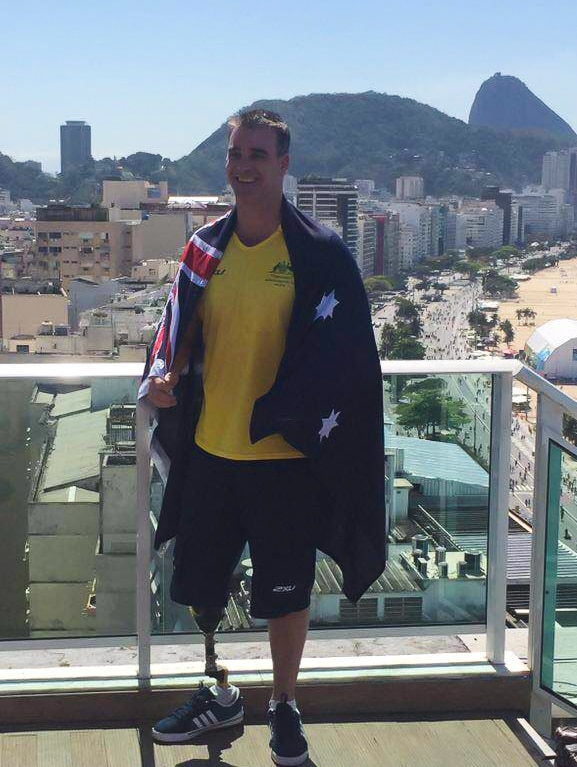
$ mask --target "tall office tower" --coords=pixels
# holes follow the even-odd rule
[[[299,180],[297,191],[297,207],[304,212],[333,228],[336,221],[338,229],[342,229],[342,238],[356,260],[358,251],[358,191],[355,185],[344,179],[333,179],[310,176]]]
[[[64,173],[85,164],[91,160],[91,127],[84,121],[66,121],[66,124],[60,126],[61,168],[61,172]]]
[[[511,239],[512,192],[501,192],[497,186],[489,186],[482,189],[481,200],[486,201],[493,200],[503,212],[503,232],[502,239],[503,245],[510,245]],[[517,241],[516,236],[513,241]]]
[[[405,200],[420,199],[424,197],[424,181],[422,177],[418,176],[402,176],[396,179],[396,196],[398,199]]]

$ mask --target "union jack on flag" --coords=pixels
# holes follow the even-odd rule
[[[213,222],[195,232],[183,250],[178,269],[150,348],[144,375],[139,390],[139,398],[144,397],[148,390],[148,383],[150,376],[163,376],[170,371],[180,340],[192,317],[198,300],[222,258],[223,250],[216,245],[223,228],[220,223],[226,224],[230,216],[225,216],[217,222]]]

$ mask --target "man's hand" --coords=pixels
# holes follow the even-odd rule
[[[149,382],[148,394],[147,395],[153,405],[159,408],[166,408],[176,406],[177,400],[172,391],[172,390],[178,383],[180,377],[178,373],[174,372],[169,372],[164,378],[160,377],[152,377]]]

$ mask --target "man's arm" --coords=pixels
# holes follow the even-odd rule
[[[172,390],[178,383],[182,372],[188,363],[196,336],[199,329],[200,323],[196,313],[189,323],[181,342],[177,353],[173,361],[170,371],[163,377],[154,377],[150,380],[148,392],[148,396],[150,400],[156,407],[163,408],[176,406],[177,402]]]

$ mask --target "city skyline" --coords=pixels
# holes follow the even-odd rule
[[[4,55],[10,67],[5,78],[5,97],[11,108],[0,115],[0,151],[16,160],[38,160],[49,173],[59,171],[58,127],[69,119],[85,119],[93,128],[93,154],[95,158],[147,151],[177,159],[189,153],[223,123],[229,114],[259,99],[287,99],[311,93],[378,91],[413,98],[465,121],[480,83],[498,71],[521,78],[534,93],[575,128],[577,123],[573,76],[577,62],[571,31],[577,18],[577,7],[564,0],[558,8],[564,23],[555,28],[554,45],[541,45],[551,7],[540,0],[526,14],[517,6],[504,8],[491,1],[474,19],[475,35],[471,34],[471,17],[464,14],[462,6],[451,1],[433,9],[420,0],[405,10],[372,0],[361,0],[352,16],[349,8],[330,6],[324,1],[312,7],[296,0],[279,20],[262,0],[255,0],[249,8],[234,0],[224,3],[216,33],[214,8],[191,8],[178,0],[161,11],[149,1],[117,7],[111,24],[104,26],[97,7],[48,8],[32,0],[25,28],[14,5],[2,11],[4,29],[18,29],[20,34],[6,35]],[[23,84],[42,71],[43,87],[34,88],[34,98]]]

